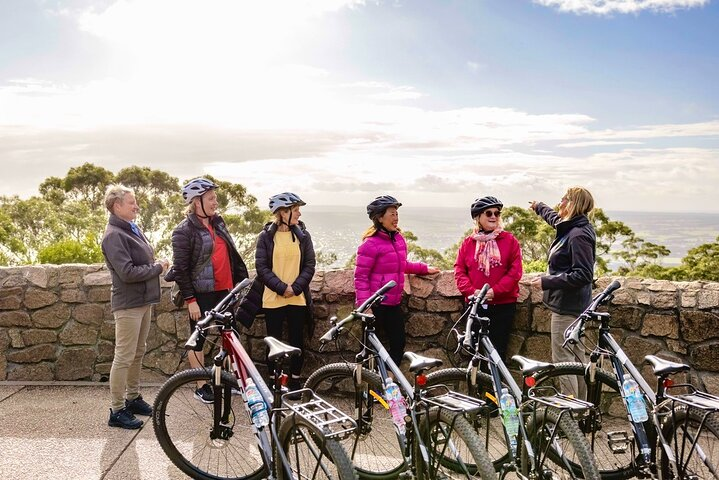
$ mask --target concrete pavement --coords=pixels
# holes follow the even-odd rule
[[[27,479],[104,479],[111,480],[148,479],[181,479],[188,478],[169,461],[157,442],[149,417],[139,417],[146,422],[139,431],[107,427],[109,412],[109,388],[107,384],[82,383],[22,384],[0,381],[0,478]],[[159,384],[141,387],[142,396],[151,404],[159,388]]]

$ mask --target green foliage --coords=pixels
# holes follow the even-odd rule
[[[65,178],[49,177],[39,185],[40,195],[23,200],[16,196],[0,198],[0,264],[11,265],[34,263],[95,263],[103,260],[99,243],[105,229],[108,214],[103,204],[105,192],[109,184],[120,183],[134,190],[140,209],[137,222],[155,248],[158,256],[171,257],[171,231],[185,216],[186,207],[182,199],[178,179],[164,172],[146,167],[133,166],[122,169],[116,175],[101,167],[87,163],[79,167],[71,168]],[[269,216],[269,212],[258,208],[255,197],[248,194],[244,186],[210,178],[219,185],[218,196],[221,211],[246,263],[251,267],[254,263],[253,250],[257,235]]]
[[[336,253],[332,252],[327,252],[320,250],[315,251],[316,257],[316,263],[317,267],[328,267],[332,265],[337,261],[338,257]]]

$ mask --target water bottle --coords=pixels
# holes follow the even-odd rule
[[[404,434],[406,430],[405,420],[406,412],[406,406],[405,401],[401,394],[400,387],[389,378],[386,381],[386,397],[393,420],[400,433]]]
[[[642,392],[638,384],[631,375],[630,373],[625,373],[622,385],[623,394],[625,398],[628,410],[633,421],[634,422],[640,423],[648,420],[648,414],[645,405]]]
[[[514,397],[509,393],[507,388],[503,388],[500,397],[500,408],[505,429],[509,438],[511,447],[513,451],[516,451],[517,443],[517,438],[519,430],[519,414]]]
[[[250,409],[252,421],[257,428],[269,425],[269,417],[266,405],[262,397],[252,379],[248,378],[246,382],[245,390],[245,394],[249,409]]]

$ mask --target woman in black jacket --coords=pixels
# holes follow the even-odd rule
[[[548,224],[555,228],[557,233],[548,253],[548,274],[533,279],[532,284],[543,289],[543,302],[551,311],[551,334],[552,362],[585,360],[583,350],[578,347],[573,351],[562,348],[564,331],[583,311],[591,301],[592,287],[596,249],[596,235],[594,229],[587,216],[594,207],[594,201],[590,192],[582,187],[570,187],[562,198],[558,213],[542,202],[532,201],[530,208],[543,218]],[[560,386],[564,393],[584,396],[584,388],[578,386],[575,379],[560,379]]]
[[[312,300],[309,287],[315,271],[315,254],[310,234],[299,219],[301,215],[300,207],[306,204],[294,193],[286,192],[270,197],[269,208],[275,217],[274,221],[267,224],[259,234],[256,251],[256,265],[257,277],[264,286],[262,305],[265,316],[267,335],[282,339],[283,323],[287,323],[290,345],[304,350],[304,330],[308,325],[311,331],[312,315],[311,310]],[[299,357],[293,357],[290,364],[291,375],[289,389],[294,390],[300,388],[300,376],[305,354]],[[268,362],[270,376],[274,371],[274,365]]]
[[[226,296],[236,283],[248,277],[246,265],[240,256],[222,218],[217,212],[219,204],[216,193],[217,185],[203,177],[191,181],[182,188],[183,199],[188,206],[186,218],[175,228],[172,234],[173,264],[174,280],[178,285],[188,310],[191,331],[193,331],[197,322],[205,312],[213,308],[220,300]],[[204,367],[203,339],[199,340],[195,351],[190,352],[189,361],[192,368]],[[195,394],[198,399],[205,403],[212,403],[213,399],[212,388],[206,384],[199,384]]]

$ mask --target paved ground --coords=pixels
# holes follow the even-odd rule
[[[108,427],[109,405],[109,387],[105,384],[78,384],[22,385],[0,382],[0,478],[37,479],[178,479],[187,477],[171,464],[156,441],[151,423],[146,423],[140,430],[126,430]],[[151,403],[160,387],[156,385],[141,388],[143,396]]]

